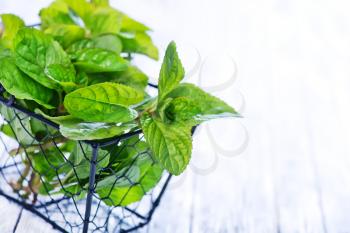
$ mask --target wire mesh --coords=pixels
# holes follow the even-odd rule
[[[153,159],[140,131],[133,132],[105,141],[74,141],[63,137],[59,132],[57,125],[28,110],[17,104],[14,98],[6,98],[2,95],[0,99],[1,126],[0,145],[1,156],[0,161],[0,195],[18,204],[24,209],[33,213],[44,220],[57,230],[61,232],[128,232],[133,231],[148,224],[166,188],[171,176],[163,171]]]

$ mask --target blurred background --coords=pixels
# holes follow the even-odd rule
[[[222,98],[240,111],[244,118],[212,121],[201,126],[195,135],[193,157],[187,172],[173,180],[151,223],[143,232],[179,233],[190,232],[224,233],[228,232],[261,233],[281,232],[345,233],[350,232],[349,212],[350,208],[350,92],[350,1],[331,0],[219,0],[215,1],[205,0],[110,0],[112,5],[152,28],[152,36],[162,55],[167,44],[172,40],[177,42],[180,54],[187,72],[186,81],[195,83],[213,94]],[[51,0],[0,0],[0,13],[14,13],[23,18],[27,24],[37,23],[39,9],[50,4]],[[0,232],[10,232],[19,209],[4,199],[0,199]],[[23,213],[23,218],[16,232],[52,232],[51,228],[29,213]],[[151,77],[151,81],[156,83],[160,64],[141,56],[136,58],[136,63]]]

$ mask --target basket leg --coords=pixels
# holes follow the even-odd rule
[[[96,165],[98,150],[98,145],[93,144],[92,147],[92,157],[90,163],[90,164],[89,185],[87,198],[86,203],[84,220],[83,233],[87,233],[90,220],[91,210],[92,201],[94,189],[95,180],[96,170]]]
[[[16,220],[16,221],[15,225],[13,229],[13,233],[15,233],[20,222],[24,208],[22,207]]]

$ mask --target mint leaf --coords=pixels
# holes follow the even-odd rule
[[[167,100],[166,105],[162,105],[162,108],[158,109],[159,113],[162,117],[163,121],[167,121],[170,120],[170,122],[185,122],[190,125],[195,125],[198,123],[195,119],[195,117],[199,116],[203,113],[200,108],[195,101],[189,98],[185,97],[179,97],[174,99],[170,98],[166,99]]]
[[[75,140],[96,140],[105,139],[121,135],[128,132],[129,130],[137,127],[136,123],[126,123],[120,124],[112,123],[108,123],[94,122],[96,123],[77,121],[73,121],[71,122],[66,122],[60,125],[60,131],[63,136],[70,139]]]
[[[78,16],[86,23],[94,12],[94,8],[92,4],[89,3],[85,0],[63,0],[63,1],[69,8],[71,10]]]
[[[148,84],[148,76],[135,66],[129,66],[126,70],[119,72],[113,73],[112,75],[111,81],[123,84],[134,88],[141,91],[145,91],[144,90]]]
[[[80,51],[81,50],[89,48],[98,48],[114,52],[119,55],[122,50],[122,44],[120,39],[116,35],[112,34],[106,34],[104,35],[98,36],[91,39],[84,39],[77,41],[73,43],[68,47],[67,51],[71,56],[74,59],[76,57],[76,53]]]
[[[64,160],[64,156],[62,156],[63,148],[58,148],[53,146],[44,152],[40,150],[37,151],[39,152],[27,154],[30,156],[30,157],[33,168],[47,180],[52,181],[55,177],[56,179],[57,175],[56,171],[53,167],[57,168],[62,166],[66,161]]]
[[[184,77],[185,73],[184,69],[178,56],[178,54],[176,50],[176,44],[172,41],[168,46],[164,57],[159,77],[158,88],[159,89],[158,93],[160,105],[164,97],[177,86]]]
[[[172,100],[164,110],[165,115],[172,121],[181,122],[186,122],[191,125],[195,125],[207,120],[225,117],[238,117],[239,113],[233,108],[220,99],[209,94],[192,84],[187,83],[183,83],[178,86],[167,95],[168,98],[172,98]]]
[[[79,40],[71,44],[66,50],[66,51],[69,55],[72,58],[70,59],[75,59],[76,57],[76,53],[81,50],[89,48],[97,48],[94,41],[92,39],[88,39],[84,38],[86,39]]]
[[[109,83],[101,83],[79,89],[66,95],[64,101],[64,105],[67,111],[72,115],[83,120],[93,122],[111,122],[122,123],[131,121],[137,117],[137,112],[133,109],[126,107],[135,104],[143,100],[143,93],[132,88],[121,84]]]
[[[139,178],[140,174],[140,169],[136,166],[132,164],[130,164],[130,166],[120,169],[115,175],[111,175],[104,178],[100,181],[98,183],[96,187],[96,191],[103,197],[100,198],[104,198],[104,193],[107,193],[106,197],[112,189],[111,188],[111,187],[120,188],[129,188],[134,184],[132,183],[136,183]],[[113,205],[118,205],[116,201],[117,200],[122,201],[122,197],[117,197],[122,195],[114,195],[118,198],[112,198],[115,199],[110,203],[116,203],[116,204]],[[144,195],[140,195],[141,197]],[[114,204],[109,204],[112,205]]]
[[[92,0],[92,3],[97,6],[109,6],[109,0]]]
[[[69,164],[62,169],[58,170],[61,172],[65,172],[67,174],[63,179],[70,183],[74,182],[89,178],[90,170],[90,165],[92,157],[92,149],[90,145],[83,143],[76,143],[76,144],[68,160],[73,163],[74,168]],[[97,155],[97,159],[96,170],[97,174],[102,169],[107,166],[110,158],[109,152],[99,148]]]
[[[10,56],[6,56],[2,57],[0,56],[0,82],[6,90],[8,92],[13,95],[18,99],[23,99],[32,100],[43,106],[47,108],[55,108],[50,103],[54,96],[54,91],[47,88],[41,85],[20,71],[15,64],[14,58]],[[2,53],[6,53],[3,50]]]
[[[74,60],[74,65],[78,67],[82,71],[89,73],[110,72],[121,71],[127,69],[128,62],[115,53],[110,51],[98,48],[87,48],[76,52]]]
[[[50,116],[45,113],[39,109],[35,109],[35,113],[39,114],[43,116],[53,122],[57,124],[62,124],[69,123],[75,121],[79,121],[79,119],[75,118],[76,117],[70,115],[56,116]]]
[[[4,120],[5,119],[8,124],[5,124],[9,126],[10,127],[6,127],[4,131],[3,131],[6,135],[11,137],[15,140],[21,145],[23,146],[27,146],[32,144],[37,141],[33,138],[33,134],[31,129],[30,118],[25,114],[20,112],[16,112],[16,111],[6,106],[1,104],[0,107],[0,113]]]
[[[76,83],[77,83],[79,87],[84,87],[88,86],[89,79],[88,75],[84,72],[83,71],[79,71],[76,76]]]
[[[163,170],[157,163],[155,163],[150,154],[148,144],[137,138],[137,141],[131,140],[124,141],[115,154],[111,154],[112,162],[111,167],[115,172],[115,174],[106,177],[100,181],[97,182],[96,189],[99,196],[104,199],[106,204],[112,206],[125,206],[140,200],[146,193],[158,183],[161,177]],[[117,157],[117,161],[113,159]]]
[[[137,127],[136,123],[130,122],[122,124],[111,123],[93,122],[85,122],[70,115],[54,117],[49,116],[38,109],[36,109],[35,112],[44,116],[48,119],[60,125],[60,131],[63,136],[70,139],[75,140],[96,140],[110,138],[125,133],[129,130]]]
[[[187,126],[180,124],[166,124],[159,120],[154,118],[147,114],[144,114],[141,120],[141,124],[146,140],[150,147],[153,153],[154,158],[160,163],[162,167],[169,171],[171,174],[178,175],[182,173],[185,169],[188,164],[190,159],[192,146],[191,135],[191,128]]]
[[[129,66],[126,70],[118,72],[103,73],[91,74],[89,75],[90,81],[90,85],[99,83],[104,82],[113,82],[122,84],[128,86],[132,87],[140,91],[144,92],[146,87],[148,84],[148,79],[147,75],[142,72],[141,70],[134,66]]]
[[[61,44],[63,48],[66,48],[73,43],[79,40],[84,38],[85,34],[85,30],[79,26],[75,25],[55,24],[50,26],[44,31],[45,33],[50,35]]]
[[[137,53],[145,55],[156,60],[158,60],[158,50],[156,46],[153,43],[150,37],[150,36],[143,32],[134,32],[131,37],[129,36],[125,36],[123,33],[119,34],[121,40],[123,45],[123,52],[130,53]]]
[[[152,166],[151,162],[152,160],[146,157],[146,153],[139,156],[144,158],[140,158],[142,159],[144,164],[137,165],[133,165],[120,171],[114,175],[105,178],[101,181],[97,183],[97,189],[96,191],[100,198],[102,198],[107,205],[112,206],[126,206],[130,204],[141,200],[144,195],[156,185],[159,181],[161,177],[163,170],[160,166],[156,164]],[[149,160],[145,161],[145,158]]]
[[[122,43],[118,36],[113,34],[105,34],[97,37],[95,37],[91,40],[94,42],[94,47],[96,48],[100,48],[114,52],[119,55],[122,50]]]
[[[2,23],[4,27],[4,31],[1,36],[0,43],[0,45],[3,45],[4,47],[12,49],[13,47],[13,40],[19,29],[23,28],[25,25],[24,21],[22,19],[15,15],[11,14],[1,14],[0,16]]]
[[[118,33],[121,29],[122,19],[122,15],[113,9],[108,7],[99,7],[95,9],[94,9],[91,15],[90,15],[84,20],[86,27],[90,29],[92,35],[94,36],[111,33],[114,34]]]
[[[56,0],[47,7],[42,9],[41,10],[39,14],[41,19],[41,29],[45,29],[52,25],[63,24],[74,25],[75,23],[73,19],[70,14],[69,9],[67,4],[62,1],[58,0]]]
[[[135,66],[129,66],[128,69],[119,73],[118,76],[115,80],[115,81],[132,87],[141,91],[144,91],[148,84],[148,76]]]
[[[72,86],[74,86],[75,78],[75,70],[69,58],[60,45],[49,36],[38,30],[27,28],[22,28],[17,34],[15,38],[15,53],[16,65],[25,73],[36,81],[50,89],[60,89]]]
[[[156,110],[162,121],[168,123],[170,122],[169,119],[172,120],[173,120],[172,116],[166,116],[167,111],[165,110],[169,107],[173,100],[172,98],[166,98],[162,101],[161,105],[157,106],[157,108]]]
[[[139,135],[135,135],[126,139],[121,142],[119,147],[115,148],[111,147],[109,149],[111,152],[113,158],[112,159],[110,163],[112,169],[116,171],[128,166],[132,163],[133,163],[135,158],[140,154],[146,153],[150,153],[150,149],[148,144],[142,139],[140,139]]]

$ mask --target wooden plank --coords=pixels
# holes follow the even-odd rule
[[[26,232],[31,233],[57,233],[52,227],[42,220],[30,213],[24,210],[21,217],[15,233],[22,233]],[[14,229],[15,223],[20,212],[21,208],[17,205],[8,201],[4,198],[0,196],[0,216],[3,216],[4,220],[0,221],[0,229],[1,233],[12,233]]]
[[[176,233],[182,233],[189,232],[191,221],[191,212],[193,200],[192,191],[193,187],[192,176],[187,172],[180,177],[173,177],[173,178],[163,198],[162,198],[160,206],[157,209],[150,224],[148,226],[141,230],[141,232],[153,232]]]
[[[334,101],[337,97],[337,93],[330,90],[340,84],[333,84],[328,81],[323,81],[329,85],[322,86],[316,90],[310,91],[311,90],[304,91],[304,98],[309,107],[307,118],[309,118],[308,131],[308,136],[310,139],[310,144],[309,148],[315,162],[315,169],[320,178],[319,181],[319,189],[322,196],[321,204],[323,208],[325,222],[325,226],[328,232],[350,232],[350,224],[348,216],[350,209],[350,186],[349,153],[348,134],[349,126],[348,117],[345,122],[338,117],[341,115],[335,114],[340,110],[334,105]],[[316,104],[312,105],[310,101],[313,98],[317,98],[320,104]],[[331,114],[325,114],[325,109]],[[340,108],[346,108],[346,106],[341,105]],[[350,95],[346,96],[349,100]]]
[[[269,133],[272,142],[271,146],[272,160],[272,173],[274,181],[276,193],[276,202],[278,217],[278,232],[287,233],[299,232],[316,233],[326,232],[324,225],[323,210],[320,204],[321,195],[318,189],[319,178],[315,172],[314,163],[316,162],[310,157],[309,146],[309,139],[306,132],[305,126],[309,124],[309,121],[305,121],[305,109],[309,107],[301,96],[300,87],[294,80],[295,74],[292,72],[283,77],[284,82],[278,82],[278,86],[272,85],[271,89],[273,89],[269,114],[273,116],[269,121],[270,128]],[[276,74],[281,74],[279,69],[285,69],[287,64],[278,64],[275,70]],[[288,92],[284,91],[288,88]],[[290,93],[294,93],[292,97]],[[279,63],[284,63],[284,60]]]

